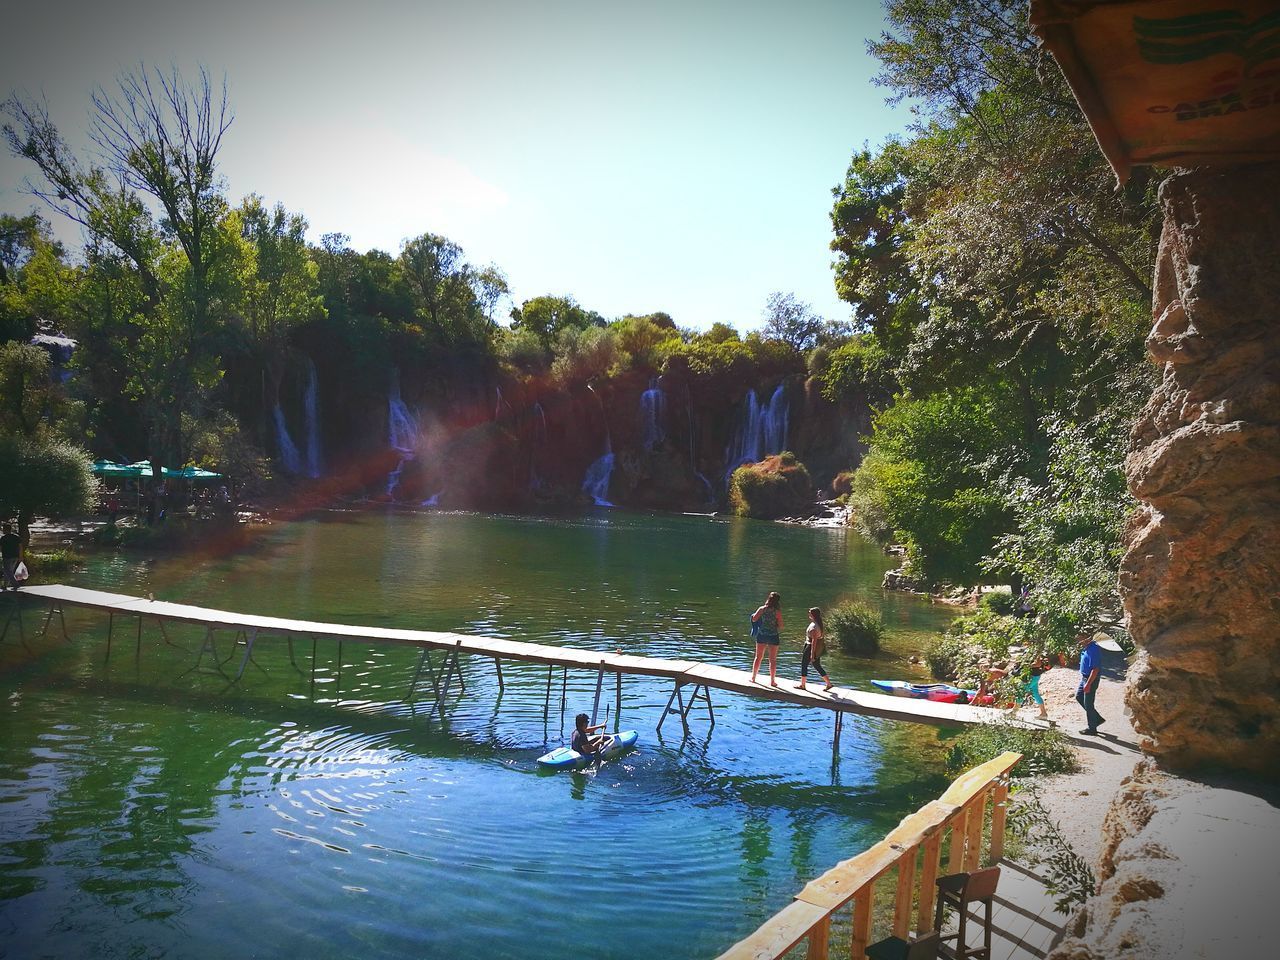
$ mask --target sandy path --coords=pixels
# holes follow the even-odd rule
[[[1096,864],[1101,850],[1103,819],[1123,779],[1129,776],[1142,756],[1137,746],[1138,740],[1124,707],[1124,672],[1128,666],[1120,653],[1105,653],[1103,670],[1095,706],[1106,721],[1099,737],[1074,736],[1080,769],[1078,773],[1059,775],[1042,782],[1040,793],[1042,802],[1074,850],[1091,864]],[[1040,686],[1051,719],[1065,732],[1075,735],[1085,724],[1084,712],[1074,698],[1080,677],[1075,668],[1057,668],[1042,676]],[[1022,717],[1034,717],[1037,709],[1033,705],[1020,711]]]

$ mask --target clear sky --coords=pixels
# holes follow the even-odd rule
[[[0,52],[0,94],[19,88],[47,99],[54,120],[72,144],[82,144],[91,90],[141,61],[194,74],[199,63],[227,79],[235,119],[220,158],[232,199],[253,191],[306,215],[315,241],[325,232],[349,233],[353,247],[398,250],[401,240],[430,230],[460,243],[472,264],[495,263],[508,274],[516,301],[545,293],[567,294],[607,316],[665,310],[681,324],[704,329],[716,320],[754,328],[770,291],[792,291],[830,318],[850,315],[834,294],[829,249],[831,196],[854,150],[904,129],[910,116],[886,106],[864,43],[882,28],[877,0],[686,1],[471,0],[404,2],[101,0],[26,4],[6,14]],[[25,213],[35,201],[19,190],[30,170],[6,153],[0,160],[0,210]]]

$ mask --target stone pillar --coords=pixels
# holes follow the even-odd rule
[[[1156,267],[1153,328],[1147,342],[1150,355],[1163,369],[1161,382],[1133,430],[1126,468],[1131,490],[1141,503],[1126,532],[1120,587],[1138,653],[1126,697],[1137,729],[1165,769],[1225,768],[1275,777],[1280,769],[1280,163],[1229,169],[1200,169],[1173,173],[1160,188],[1164,222]]]

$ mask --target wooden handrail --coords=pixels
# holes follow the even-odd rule
[[[1023,758],[1019,753],[1007,752],[959,776],[941,797],[909,815],[877,845],[839,864],[806,885],[785,908],[761,925],[757,930],[720,955],[719,960],[776,960],[807,940],[807,960],[827,960],[833,914],[853,902],[851,960],[863,960],[871,936],[874,883],[897,866],[898,871],[892,927],[895,934],[903,937],[909,932],[912,908],[919,890],[919,908],[916,927],[922,931],[930,927],[935,899],[935,882],[939,872],[944,832],[949,831],[948,873],[975,870],[981,863],[983,830],[988,797],[993,799],[988,862],[998,859],[1003,849],[1009,771]],[[922,845],[924,849],[923,863],[917,872],[916,860]]]

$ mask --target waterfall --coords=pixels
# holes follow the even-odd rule
[[[706,498],[704,502],[709,505],[716,504],[716,495],[709,480],[700,472],[694,469],[694,476],[699,480],[703,487],[705,492]]]
[[[614,506],[607,499],[615,457],[611,449],[611,444],[607,444],[608,450],[588,467],[582,485],[582,491],[592,498],[596,506],[607,507]]]
[[[303,462],[301,454],[290,436],[281,406],[277,403],[273,406],[272,415],[274,423],[280,461],[284,471],[294,476],[303,472]]]
[[[537,470],[539,454],[546,444],[547,436],[547,423],[545,411],[540,402],[535,402],[531,411],[538,416],[533,433],[533,444],[530,457],[530,469],[529,488],[530,492],[536,492],[542,488],[542,482]]]
[[[609,487],[615,460],[607,418],[603,403],[589,383],[586,388],[597,398],[602,416],[605,422],[605,453],[591,464],[585,473],[581,488],[583,492],[592,497],[595,505],[605,507],[614,506],[608,499]]]
[[[414,459],[418,430],[416,419],[401,398],[399,371],[395,370],[393,376],[388,398],[388,445],[400,455],[399,463],[388,475],[386,493],[387,497],[393,497],[404,465],[408,461]]]
[[[744,464],[758,462],[771,454],[779,453],[786,449],[789,420],[789,413],[784,384],[780,383],[772,395],[767,405],[761,405],[754,390],[748,391],[742,421],[734,434],[726,451],[725,478],[726,483],[735,469]]]
[[[648,389],[641,395],[640,406],[642,426],[642,438],[643,446],[646,451],[653,451],[664,439],[663,420],[665,413],[665,396],[659,384],[658,378],[651,378]]]
[[[784,383],[779,383],[762,415],[761,427],[763,438],[763,455],[782,453],[787,446],[789,419],[789,408],[786,397]]]
[[[308,476],[312,478],[320,478],[322,470],[320,430],[318,408],[318,377],[314,362],[308,356],[306,360],[308,379],[304,394],[304,418],[306,441],[306,464]]]

